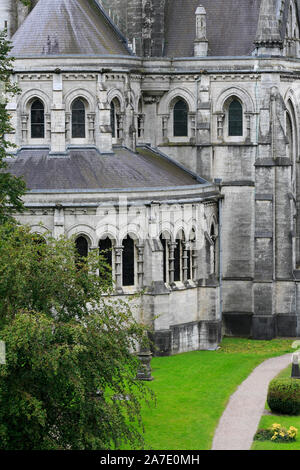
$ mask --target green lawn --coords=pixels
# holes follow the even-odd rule
[[[143,409],[143,418],[145,430],[146,449],[163,450],[210,450],[215,429],[229,399],[237,387],[251,372],[258,365],[267,358],[291,352],[292,340],[280,339],[269,341],[255,341],[244,339],[238,339],[224,338],[219,351],[203,351],[188,353],[169,357],[153,358],[152,363],[153,376],[156,379],[148,384],[156,395],[157,403]]]
[[[295,442],[287,443],[277,443],[269,441],[254,441],[252,446],[252,450],[300,450],[300,416],[276,415],[274,414],[270,415],[263,415],[259,424],[259,428],[267,428],[271,426],[275,423],[279,423],[280,424],[287,429],[291,426],[296,427],[299,431],[297,439]],[[291,366],[280,373],[278,377],[291,377]],[[266,409],[269,413],[271,411],[266,402]]]

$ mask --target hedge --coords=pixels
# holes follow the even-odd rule
[[[274,379],[270,382],[268,391],[267,402],[272,412],[283,414],[292,415],[300,415],[300,379],[284,378]]]

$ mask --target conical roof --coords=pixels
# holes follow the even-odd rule
[[[113,24],[96,0],[40,0],[12,38],[13,46],[11,54],[15,57],[53,55],[130,55],[125,39]]]

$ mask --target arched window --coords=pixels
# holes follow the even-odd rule
[[[31,138],[36,139],[43,139],[45,136],[45,119],[44,104],[39,99],[35,99],[32,104],[31,107]]]
[[[120,103],[119,101],[116,97],[115,99],[111,101],[110,107],[111,119],[110,117],[111,122],[112,134],[112,138],[117,138],[118,140],[121,136],[121,120],[120,107]]]
[[[291,118],[289,113],[287,111],[286,116],[286,134],[288,142],[288,149],[289,155],[288,155],[292,162],[293,162],[294,158],[294,144],[293,127]]]
[[[108,265],[112,267],[112,240],[108,237],[99,241],[99,250],[100,254],[104,257],[105,261]]]
[[[177,137],[184,137],[188,136],[188,107],[185,101],[181,99],[176,102],[176,103],[174,107],[173,115],[174,129],[174,136]]]
[[[87,239],[83,236],[79,236],[76,240],[75,242],[76,250],[76,264],[78,267],[83,263],[85,258],[87,258],[89,249],[88,243]]]
[[[42,235],[35,233],[33,237],[33,242],[34,244],[37,248],[36,254],[39,262],[42,261],[43,257],[43,246],[47,245],[46,244],[46,241],[44,237]],[[38,248],[41,247],[41,249]]]
[[[181,281],[182,279],[182,240],[178,238],[176,240],[176,246],[174,252],[174,281]]]
[[[239,100],[235,98],[234,98],[229,105],[228,112],[228,135],[231,136],[242,136],[243,134],[243,108]]]
[[[85,105],[82,99],[78,98],[73,102],[72,107],[72,138],[85,138],[86,136],[86,128]]]
[[[135,243],[133,239],[128,235],[123,241],[123,249],[122,270],[123,282],[123,286],[135,286]]]
[[[162,245],[163,251],[163,280],[165,283],[168,282],[169,276],[169,265],[168,267],[169,259],[169,243],[167,239],[162,235],[160,235],[160,241]]]
[[[115,117],[115,106],[113,101],[112,100],[110,107],[110,116],[111,124],[112,134],[112,138],[115,138],[116,134]]]

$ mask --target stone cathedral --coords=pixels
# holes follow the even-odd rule
[[[17,145],[14,157],[8,156],[9,172],[25,179],[28,189],[25,199],[26,212],[17,218],[42,236],[74,236],[79,254],[84,257],[90,250],[103,250],[112,268],[114,295],[130,297],[137,293],[134,310],[136,317],[151,328],[155,344],[155,354],[165,355],[201,349],[215,349],[223,334],[263,339],[300,336],[300,0],[36,0],[26,7],[16,0],[0,0],[0,28],[6,29],[13,46],[11,54],[15,57],[13,79],[22,91],[7,104],[15,131],[8,138]]]

